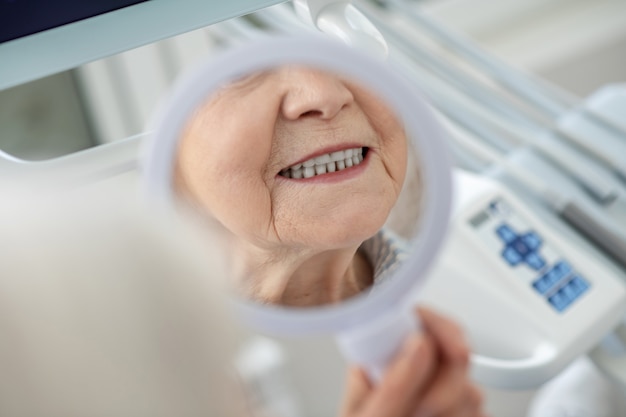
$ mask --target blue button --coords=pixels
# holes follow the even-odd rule
[[[525,261],[529,266],[535,270],[539,270],[543,268],[546,264],[545,260],[534,252],[531,252],[526,256]]]
[[[541,278],[540,278],[533,282],[533,286],[539,293],[543,295],[544,294],[551,288],[552,284],[547,280],[545,276]]]
[[[577,296],[583,293],[589,288],[589,284],[582,278],[579,276],[574,276],[567,286],[571,287],[574,290],[577,295]]]
[[[517,251],[510,247],[506,247],[503,252],[502,255],[512,267],[518,264],[522,261],[522,257]]]
[[[513,229],[509,226],[507,224],[503,224],[497,228],[496,232],[501,239],[506,243],[508,244],[512,242],[516,239],[517,239],[517,235]]]
[[[555,268],[552,268],[544,275],[545,279],[552,285],[559,281],[561,277],[558,272]]]
[[[556,284],[560,281],[561,277],[558,272],[558,271],[552,268],[535,281],[533,285],[540,293],[544,294],[548,292]]]
[[[568,284],[569,285],[564,286],[561,290],[566,297],[571,301],[573,301],[579,294],[574,288],[572,285]]]
[[[525,256],[527,254],[531,251],[529,247],[523,242],[523,240],[518,238],[515,241],[510,244],[521,256]]]
[[[522,236],[522,239],[527,246],[532,250],[538,249],[541,245],[542,243],[541,238],[534,232],[532,231],[527,233]]]
[[[572,268],[570,264],[565,261],[559,261],[554,267],[555,270],[557,270],[560,276],[563,277],[569,274],[572,270]]]
[[[551,305],[558,311],[560,312],[562,311],[569,305],[570,301],[561,291],[558,291],[558,292],[551,296],[548,300]]]

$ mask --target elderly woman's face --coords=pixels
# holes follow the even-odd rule
[[[334,249],[361,243],[378,231],[385,221],[401,190],[406,168],[406,137],[401,123],[381,100],[363,87],[328,72],[297,66],[286,66],[254,74],[229,84],[213,94],[208,100],[190,119],[181,137],[176,170],[176,186],[214,217],[235,235],[258,246],[269,248],[287,245],[324,249]]]

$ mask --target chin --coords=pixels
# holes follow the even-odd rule
[[[300,208],[297,222],[288,222],[297,226],[293,229],[284,229],[280,235],[284,238],[290,236],[282,242],[290,242],[295,245],[318,249],[332,249],[345,248],[359,245],[376,234],[383,227],[397,199],[385,189],[379,186],[376,190],[371,189],[366,192],[353,191],[358,198],[342,204],[328,204],[314,207],[308,206]]]
[[[309,239],[303,239],[308,241],[311,247],[316,247],[327,250],[347,248],[360,246],[363,242],[375,235],[383,226],[388,215],[378,215],[376,216],[368,216],[367,218],[347,217],[345,221],[311,227],[310,229]]]

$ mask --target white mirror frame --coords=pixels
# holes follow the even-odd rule
[[[424,283],[429,267],[433,264],[446,234],[451,204],[451,166],[443,128],[439,126],[430,108],[407,79],[386,64],[375,60],[363,53],[321,36],[310,35],[306,37],[269,37],[228,50],[218,58],[211,57],[180,79],[154,115],[149,126],[152,133],[146,144],[140,163],[145,186],[157,205],[173,207],[172,177],[179,136],[192,113],[221,85],[242,75],[283,65],[307,65],[340,74],[369,88],[386,101],[405,123],[407,134],[418,153],[418,163],[422,172],[426,195],[423,199],[420,232],[412,245],[412,253],[393,279],[393,285],[383,285],[374,293],[356,296],[337,305],[330,305],[311,308],[290,308],[238,300],[236,304],[245,321],[255,329],[276,334],[298,334],[343,332],[374,319],[405,300]]]

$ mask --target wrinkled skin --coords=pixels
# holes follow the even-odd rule
[[[405,177],[407,144],[403,127],[386,106],[366,89],[329,73],[310,68],[286,66],[242,78],[220,89],[192,116],[181,138],[177,161],[176,186],[207,213],[219,221],[232,235],[236,275],[240,277],[239,288],[248,296],[259,301],[292,305],[315,305],[335,302],[356,294],[372,284],[372,266],[357,250],[361,243],[373,235],[382,227],[398,197]],[[320,180],[324,175],[306,181],[290,179],[279,175],[279,171],[325,151],[367,146],[367,156],[357,174],[328,180]]]

